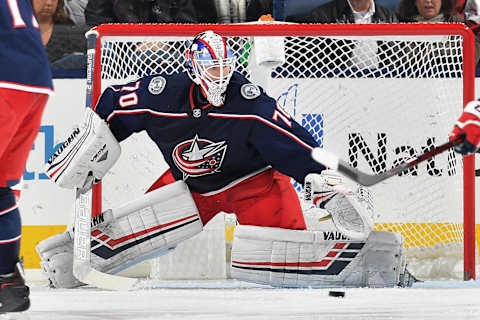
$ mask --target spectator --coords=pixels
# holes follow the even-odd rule
[[[395,13],[385,7],[378,5],[372,0],[333,0],[314,8],[309,15],[298,17],[290,17],[289,20],[296,22],[323,23],[394,23],[399,21]]]
[[[401,1],[398,7],[398,15],[401,22],[412,22],[435,23],[441,22],[460,23],[467,23],[467,21],[455,11],[456,0],[401,0]],[[479,37],[476,35],[475,48],[475,63],[477,64],[479,60],[480,44]],[[445,49],[445,47],[439,48],[438,46],[437,51],[440,49]]]
[[[114,0],[89,0],[85,9],[85,16],[86,24],[90,26],[95,26],[106,23],[113,23],[118,22],[113,8]],[[139,0],[137,1],[143,1]]]
[[[333,0],[315,8],[306,16],[289,17],[288,20],[294,22],[321,23],[394,23],[399,21],[395,13],[385,7],[378,5],[372,0]],[[372,68],[377,68],[381,65],[381,60],[387,57],[391,54],[390,49],[381,50],[382,43],[375,40],[367,40],[359,41],[346,40],[342,41],[327,41],[324,45],[324,51],[332,58],[334,67],[343,65],[355,67],[359,69]]]
[[[354,18],[349,7],[353,8],[366,4],[370,7],[370,1],[352,1],[348,2],[347,0],[342,1],[312,0],[306,5],[304,0],[302,4],[298,4],[297,11],[301,8],[301,11],[308,9],[309,5],[315,8],[311,10],[311,13],[304,17],[308,21],[301,21],[300,16],[295,16],[293,12],[285,12],[287,22],[288,21],[303,22],[330,23],[354,23]],[[247,10],[247,21],[256,21],[263,15],[273,14],[273,7],[272,0],[252,0],[248,3]],[[384,6],[374,3],[372,7],[372,11],[378,10],[377,14],[375,14],[372,23],[378,22],[397,22],[394,17],[392,21],[388,19],[395,15],[393,11]],[[324,16],[325,10],[329,10],[335,18],[329,17]],[[364,22],[355,22],[359,24]],[[339,18],[343,15],[342,19]],[[333,10],[337,12],[331,12]]]
[[[217,17],[215,3],[211,0],[114,0],[114,13],[119,22],[148,23],[217,23]]]
[[[212,0],[114,0],[114,11],[116,16],[120,22],[141,23],[215,23],[217,19],[215,4]],[[147,66],[156,65],[158,61],[168,61],[175,64],[181,59],[178,52],[180,44],[169,44],[168,42],[152,41],[153,42],[141,43],[136,49],[132,57],[133,61],[141,60],[143,65]],[[143,67],[137,70],[140,75],[156,72],[148,67]]]
[[[480,32],[480,0],[457,0],[456,5],[455,11],[463,17],[466,21],[466,23],[473,31],[476,34]]]
[[[45,46],[52,69],[82,69],[86,67],[86,40],[84,35],[88,28],[86,27],[75,26],[64,10],[64,0],[32,0],[32,5],[40,26],[42,41]]]
[[[252,0],[248,3],[247,7],[247,11],[246,15],[247,17],[247,21],[258,21],[261,16],[264,15],[273,14],[272,1],[273,0]]]
[[[480,0],[457,0],[455,11],[463,18],[466,20],[466,24],[475,34],[477,41],[480,36]],[[477,75],[479,71],[478,67],[478,63],[479,59],[476,59],[477,65]]]
[[[69,17],[72,22],[76,25],[82,26],[86,24],[85,17],[85,12],[84,12],[88,2],[88,0],[65,0],[65,10]]]
[[[398,15],[401,22],[429,22],[433,23],[438,22],[465,22],[463,18],[454,11],[455,7],[455,0],[401,0],[398,7]]]

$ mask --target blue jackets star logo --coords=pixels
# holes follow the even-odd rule
[[[193,139],[181,142],[174,149],[172,153],[172,157],[176,165],[183,174],[183,181],[190,177],[197,177],[218,172],[223,162],[227,146],[226,141],[214,142],[199,138],[197,134]]]

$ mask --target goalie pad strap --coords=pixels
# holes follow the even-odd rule
[[[59,149],[49,159],[45,169],[48,176],[57,184],[62,187],[71,189],[78,188],[83,188],[88,175],[91,171],[96,179],[101,179],[115,163],[120,155],[121,151],[119,144],[104,121],[90,108],[86,108],[84,120],[81,127],[74,130]]]
[[[367,241],[354,241],[346,239],[328,240],[325,232],[318,232],[247,226],[238,226],[235,232],[235,237],[232,250],[232,277],[241,280],[281,287],[336,287],[340,286],[355,287],[392,287],[397,285],[405,269],[405,256],[403,252],[403,238],[398,234],[389,232],[375,231],[371,232]]]

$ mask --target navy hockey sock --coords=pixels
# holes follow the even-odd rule
[[[0,188],[0,268],[0,274],[8,274],[15,271],[15,265],[19,260],[19,256],[21,232],[21,221],[14,194],[10,188]]]

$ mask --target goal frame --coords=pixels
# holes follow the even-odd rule
[[[474,35],[469,28],[461,24],[423,24],[420,29],[417,24],[293,24],[279,24],[275,23],[267,24],[248,23],[246,24],[141,24],[106,24],[95,27],[87,33],[87,88],[86,107],[92,108],[97,102],[101,94],[101,76],[100,71],[101,51],[95,48],[100,48],[102,37],[107,36],[176,36],[180,37],[193,36],[206,30],[211,30],[223,36],[286,36],[292,35],[299,36],[339,36],[343,35],[358,36],[366,35],[379,36],[454,35],[463,37],[463,106],[475,98],[474,87],[475,74],[474,51]],[[463,158],[464,173],[463,178],[463,191],[464,267],[464,280],[476,279],[475,261],[475,156],[471,155]],[[102,194],[101,181],[93,186],[92,215],[96,217],[102,210]]]

